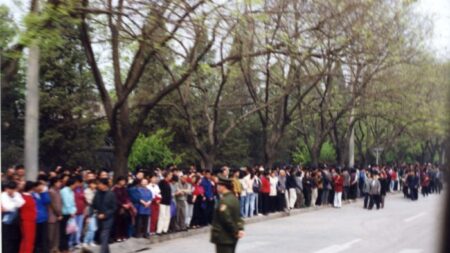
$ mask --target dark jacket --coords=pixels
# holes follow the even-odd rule
[[[237,242],[238,238],[237,239],[238,232],[244,229],[244,222],[240,215],[240,211],[239,202],[232,192],[228,192],[221,197],[217,206],[215,209],[213,218],[211,234],[211,242],[217,244],[234,244]]]
[[[114,194],[111,190],[103,191],[97,190],[91,207],[91,216],[93,213],[100,214],[104,214],[105,218],[98,221],[103,222],[101,227],[106,228],[111,228],[113,224],[113,218],[115,211],[117,207],[116,203],[116,199]]]
[[[160,204],[167,205],[171,205],[172,197],[172,192],[170,184],[165,180],[161,180],[159,183],[159,187],[161,192],[161,200]]]

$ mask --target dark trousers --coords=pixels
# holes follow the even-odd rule
[[[204,213],[204,204],[201,196],[197,196],[195,201],[194,204],[193,215],[191,221],[191,226],[203,226],[207,225],[206,217]]]
[[[368,209],[370,210],[373,208],[374,204],[378,210],[380,207],[381,198],[380,195],[370,195],[370,200]]]
[[[236,245],[237,244],[216,244],[216,253],[235,253]]]
[[[277,196],[269,196],[269,212],[275,212],[277,208]]]
[[[209,224],[213,223],[212,222],[214,207],[214,199],[210,200],[206,200],[206,206],[205,211],[206,219],[208,223]]]
[[[286,201],[285,194],[280,192],[278,192],[277,195],[277,202],[276,207],[277,205],[277,211],[283,211],[286,207]]]
[[[69,218],[70,220],[70,215],[63,215],[63,217],[61,221],[60,222],[60,232],[59,230],[60,235],[59,248],[60,251],[68,251],[69,249],[69,236],[71,236],[66,233],[66,229]]]
[[[48,226],[47,222],[43,222],[41,223],[37,223],[36,226],[35,244],[34,251],[36,253],[48,253],[49,249],[48,244],[49,246],[48,237]]]
[[[270,211],[269,194],[267,193],[261,193],[261,214],[262,212],[265,216]]]
[[[15,253],[19,252],[20,240],[21,236],[20,231],[20,227],[16,217],[16,221],[11,224],[8,224],[2,223],[2,252],[5,253]]]
[[[135,233],[136,231],[136,237],[138,238],[142,237],[147,234],[148,223],[149,219],[149,215],[142,214],[138,214],[136,220],[136,228]]]
[[[111,227],[109,226],[107,226],[101,225],[100,240],[101,245],[100,249],[100,253],[110,253],[109,246],[109,240],[111,231]],[[105,222],[100,222],[103,223]]]
[[[411,200],[417,200],[418,198],[418,189],[414,187],[412,188],[410,188],[410,196]]]
[[[303,189],[304,199],[304,204],[307,208],[308,207],[311,205],[311,189],[307,189],[305,188]]]
[[[357,198],[357,185],[356,183],[354,184],[349,187],[349,191],[348,198],[354,200]]]
[[[126,239],[128,236],[128,227],[130,219],[130,214],[129,216],[128,211],[122,209],[116,212],[114,220],[115,223],[114,228],[114,237],[116,240],[121,239]]]
[[[368,208],[368,207],[370,196],[368,193],[363,193],[364,199],[364,208]]]

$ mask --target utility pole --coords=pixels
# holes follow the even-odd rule
[[[38,174],[39,164],[39,90],[39,48],[36,41],[30,43],[27,62],[26,100],[25,125],[25,160],[26,180],[36,180]],[[32,1],[31,12],[33,13],[37,13],[39,9],[39,0]]]

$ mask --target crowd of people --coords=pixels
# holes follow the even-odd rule
[[[386,192],[403,191],[406,197],[417,200],[420,188],[424,196],[434,192],[440,193],[443,186],[443,174],[439,167],[430,164],[416,165],[385,166],[357,169],[343,169],[324,165],[319,168],[309,169],[296,166],[288,166],[266,169],[262,166],[246,167],[231,170],[226,166],[217,171],[199,170],[194,166],[184,169],[173,166],[164,169],[140,170],[125,177],[115,176],[106,170],[96,171],[81,168],[69,169],[58,167],[48,172],[41,171],[36,181],[25,181],[25,168],[19,165],[2,173],[2,191],[1,196],[2,218],[2,242],[3,253],[30,253],[69,252],[75,248],[100,246],[100,252],[109,252],[109,243],[125,241],[131,237],[143,238],[207,226],[212,222],[215,205],[220,197],[216,188],[219,175],[232,181],[232,192],[240,201],[240,214],[244,218],[281,211],[287,212],[296,208],[323,206],[331,206],[341,209],[343,201],[351,202],[363,197],[364,209],[384,208]]]

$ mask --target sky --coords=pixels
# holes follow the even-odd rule
[[[446,59],[450,59],[450,0],[419,0],[417,7],[416,7],[418,12],[431,18],[433,25],[433,30],[431,38],[429,38],[429,49],[433,52],[440,58]]]
[[[433,24],[432,36],[427,40],[428,49],[435,54],[438,58],[443,59],[450,60],[450,0],[418,0],[416,8],[417,12],[430,18]],[[26,2],[28,1],[20,0],[0,0],[0,4],[5,4],[10,7],[15,18],[19,19],[28,8]]]

